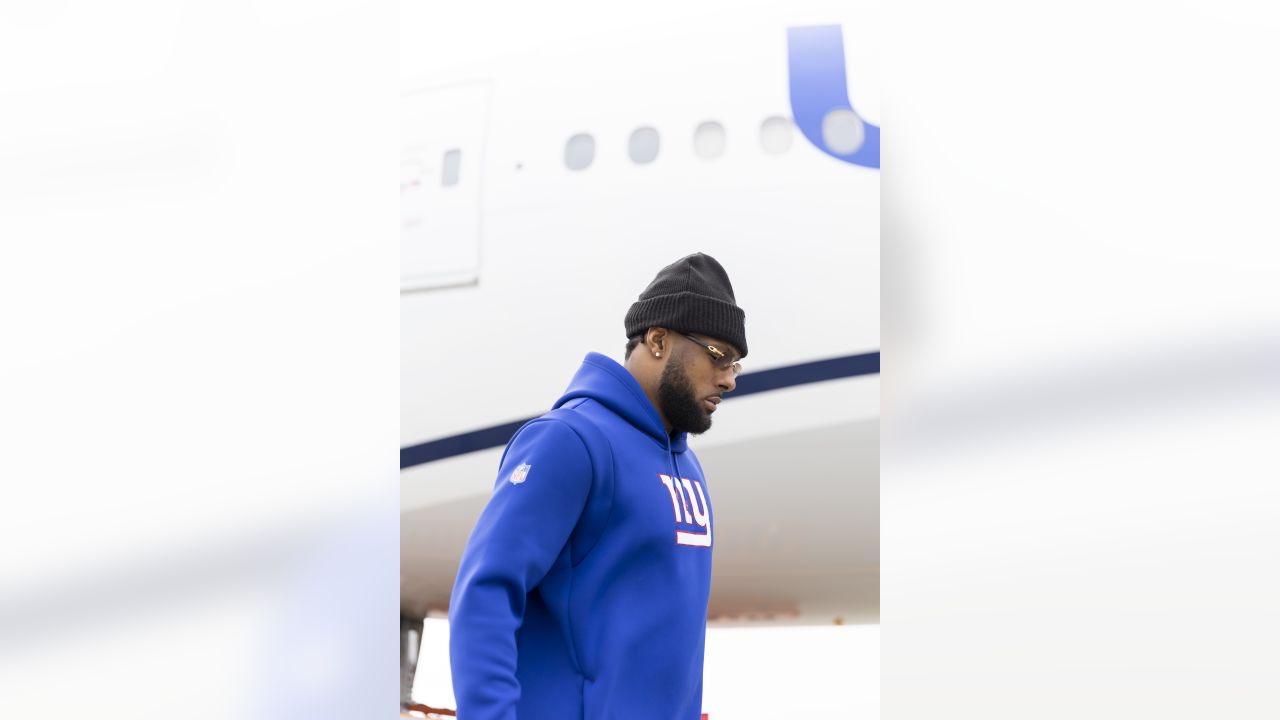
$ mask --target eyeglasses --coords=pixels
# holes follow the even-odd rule
[[[716,346],[707,342],[703,339],[675,331],[671,331],[677,334],[704,348],[711,357],[715,366],[722,371],[731,369],[734,377],[741,373],[742,368],[741,363],[733,359],[723,351]]]

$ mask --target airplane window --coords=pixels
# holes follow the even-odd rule
[[[590,166],[594,158],[595,142],[593,137],[589,134],[576,134],[568,139],[565,149],[565,165],[572,170],[582,170]]]
[[[724,127],[719,122],[710,121],[700,124],[695,131],[694,140],[695,152],[701,157],[710,159],[718,157],[724,152],[726,143]]]
[[[445,152],[443,163],[442,186],[452,186],[457,184],[459,180],[460,162],[460,149],[452,149]]]
[[[760,130],[760,141],[763,148],[768,154],[779,154],[787,151],[791,146],[793,137],[790,120],[780,116],[772,116],[767,118],[762,122]]]
[[[646,164],[653,161],[657,157],[659,149],[659,134],[653,127],[642,127],[637,129],[632,133],[629,143],[629,153],[631,160],[637,164]]]
[[[824,142],[831,151],[843,155],[851,153],[859,148],[864,140],[865,132],[862,120],[850,109],[837,109],[831,111],[824,117],[822,127],[822,134]]]

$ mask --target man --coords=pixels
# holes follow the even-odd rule
[[[493,494],[467,543],[452,594],[450,651],[454,689],[460,720],[597,720],[601,719],[698,720],[701,712],[703,656],[714,525],[707,482],[685,436],[705,432],[724,393],[732,391],[747,349],[744,312],[737,306],[727,273],[715,259],[698,252],[663,268],[626,313],[626,367],[605,356],[590,352],[551,412],[522,426],[506,447]]]

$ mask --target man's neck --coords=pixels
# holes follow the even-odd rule
[[[656,382],[647,382],[629,361],[625,366],[642,389],[657,413],[669,438],[674,439],[674,434],[672,426],[663,413],[658,398],[658,388]]]

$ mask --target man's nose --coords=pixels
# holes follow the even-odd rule
[[[732,392],[736,387],[736,379],[732,369],[728,369],[721,372],[718,385],[723,392]]]

